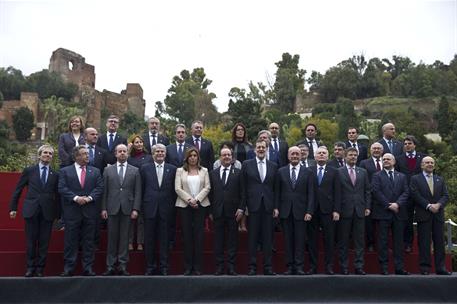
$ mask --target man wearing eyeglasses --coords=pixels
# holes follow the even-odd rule
[[[118,116],[112,114],[108,117],[106,122],[107,132],[99,137],[97,142],[97,146],[101,147],[109,152],[107,156],[107,161],[110,165],[116,163],[115,151],[115,147],[120,144],[127,145],[127,139],[117,133],[119,126],[119,120]]]

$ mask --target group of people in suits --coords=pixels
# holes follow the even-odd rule
[[[444,210],[448,197],[445,181],[434,173],[435,159],[415,151],[417,142],[413,136],[406,136],[403,143],[395,140],[395,126],[390,123],[383,126],[383,138],[370,146],[370,158],[366,146],[357,141],[357,128],[348,128],[348,141],[334,143],[333,159],[329,161],[329,150],[317,137],[317,126],[311,123],[305,126],[305,139],[290,148],[280,137],[280,126],[272,122],[268,129],[260,131],[253,146],[246,138],[246,126],[237,122],[232,131],[232,142],[222,144],[216,163],[212,142],[202,137],[203,122],[193,121],[190,136],[186,138],[186,125],[178,124],[175,128],[175,144],[160,133],[160,120],[155,117],[149,119],[147,133],[133,136],[128,141],[118,133],[119,118],[112,114],[106,121],[107,133],[100,136],[95,128],[84,128],[81,117],[74,117],[70,120],[68,133],[62,134],[59,140],[60,171],[56,172],[49,167],[55,150],[47,144],[38,149],[38,164],[24,169],[10,203],[10,218],[16,217],[19,198],[26,185],[28,190],[23,209],[27,239],[26,277],[43,275],[53,220],[61,214],[65,224],[63,276],[74,276],[78,250],[82,248],[83,276],[94,276],[93,266],[101,218],[107,221],[108,239],[105,275],[130,275],[127,269],[132,241],[132,224],[140,220],[145,253],[145,275],[169,275],[168,255],[176,240],[176,213],[180,215],[184,254],[184,275],[200,275],[203,271],[203,242],[206,218],[212,218],[214,226],[215,275],[236,275],[236,262],[239,226],[247,220],[248,242],[248,275],[257,275],[257,253],[259,245],[263,253],[263,275],[275,275],[272,263],[275,221],[280,223],[284,234],[286,275],[317,274],[318,256],[318,234],[322,229],[324,244],[325,274],[334,275],[334,254],[337,249],[341,274],[349,274],[348,251],[352,240],[355,252],[354,274],[364,275],[364,255],[366,242],[373,246],[375,242],[373,223],[378,227],[377,247],[381,274],[388,275],[388,234],[392,229],[395,273],[407,276],[403,258],[412,242],[412,233],[408,228],[414,214],[418,223],[418,237],[421,274],[428,274],[431,268],[430,241],[433,240],[436,274],[449,275],[444,264]],[[309,254],[309,269],[304,270],[306,246]]]

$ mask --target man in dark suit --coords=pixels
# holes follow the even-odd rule
[[[143,134],[143,140],[145,149],[149,152],[150,154],[152,149],[151,149],[155,144],[160,143],[166,146],[170,145],[169,139],[165,136],[161,134],[159,134],[160,130],[160,121],[159,119],[155,117],[151,117],[148,121],[148,127],[149,131],[147,133]]]
[[[184,124],[177,124],[175,127],[175,139],[176,139],[175,143],[166,146],[166,158],[165,162],[173,165],[178,168],[182,167],[184,159],[185,153],[190,147],[194,146],[185,142],[186,136],[186,128]]]
[[[276,207],[279,211],[279,215],[282,223],[285,240],[286,261],[287,269],[284,275],[304,275],[304,254],[305,230],[305,222],[309,222],[312,218],[314,210],[314,179],[311,171],[300,165],[301,153],[300,148],[293,146],[288,151],[289,165],[283,167],[278,170],[275,187],[275,203]]]
[[[216,263],[216,270],[215,275],[220,275],[224,274],[224,243],[227,243],[227,275],[237,275],[235,269],[238,238],[238,223],[243,215],[243,211],[240,206],[241,204],[241,193],[240,170],[232,166],[232,150],[224,147],[220,152],[220,157],[221,167],[210,172],[211,192],[210,190],[211,212],[214,222],[214,247]],[[227,239],[224,235],[227,228]]]
[[[118,134],[119,122],[119,118],[115,115],[110,115],[107,119],[106,123],[107,131],[106,133],[99,136],[97,142],[97,146],[98,146],[107,151],[108,151],[107,156],[107,163],[112,164],[116,163],[116,158],[114,154],[114,150],[117,145],[122,144],[127,145],[127,139]]]
[[[297,146],[300,148],[301,152],[301,157],[300,164],[305,167],[307,168],[316,165],[316,161],[313,159],[308,158],[309,154],[309,149],[307,145],[305,144],[301,144]]]
[[[353,127],[349,127],[347,132],[347,136],[348,140],[346,143],[346,148],[351,147],[355,147],[358,151],[357,167],[358,166],[359,166],[361,161],[368,158],[368,150],[366,146],[361,143],[357,141],[359,134],[359,132],[357,128]]]
[[[337,168],[339,168],[345,166],[345,160],[344,160],[346,145],[344,142],[339,141],[334,144],[333,157],[333,159],[326,164],[330,167]]]
[[[326,164],[328,160],[329,153],[326,147],[319,147],[316,152],[316,157],[317,165],[308,168],[313,174],[315,189],[315,202],[314,215],[307,228],[308,246],[310,264],[310,268],[307,274],[313,274],[317,273],[318,259],[319,254],[318,249],[318,243],[319,227],[322,227],[324,245],[325,273],[329,275],[333,275],[334,250],[335,238],[335,223],[339,220],[340,216],[337,209],[335,195],[337,179],[337,169],[331,167]]]
[[[403,145],[400,141],[396,140],[395,139],[395,134],[396,130],[394,124],[390,123],[387,123],[382,126],[383,138],[377,141],[383,145],[383,149],[384,153],[390,153],[396,156],[400,155],[403,151]]]
[[[62,211],[65,224],[64,247],[64,272],[60,275],[66,277],[74,275],[79,244],[81,243],[83,252],[82,257],[83,275],[88,276],[94,276],[95,274],[92,269],[94,261],[94,240],[97,218],[100,217],[100,201],[103,191],[103,180],[98,169],[87,165],[89,161],[89,152],[85,146],[78,146],[73,149],[73,154],[75,161],[74,165],[63,168],[59,171],[59,177],[58,190],[62,198]]]
[[[185,142],[196,147],[199,151],[201,164],[203,167],[207,168],[209,172],[213,169],[213,164],[215,160],[214,156],[214,152],[212,142],[202,137],[203,129],[203,122],[197,120],[192,123],[191,132],[193,136],[186,138]]]
[[[449,199],[447,188],[443,178],[434,174],[435,162],[432,157],[426,156],[421,161],[422,172],[411,177],[410,191],[415,203],[416,218],[418,225],[417,229],[418,233],[419,255],[419,265],[421,274],[428,275],[431,267],[430,240],[433,239],[433,245],[435,268],[436,274],[441,275],[448,275],[452,274],[445,269],[444,220],[444,209]]]
[[[279,210],[275,208],[274,195],[275,178],[277,171],[276,163],[266,160],[266,155],[267,143],[259,138],[256,143],[255,153],[257,158],[246,160],[243,164],[241,172],[242,196],[242,210],[246,210],[246,206],[249,210],[248,223],[249,227],[248,232],[248,242],[249,268],[248,275],[256,275],[257,262],[256,258],[258,241],[260,236],[262,237],[262,245],[264,256],[264,275],[275,275],[272,268],[272,240],[273,218],[278,218]]]
[[[107,270],[103,275],[107,276],[116,274],[115,265],[117,261],[119,263],[118,274],[128,276],[127,265],[129,258],[128,251],[130,222],[138,217],[138,213],[141,208],[142,192],[142,187],[140,174],[138,168],[128,164],[127,161],[128,155],[127,146],[121,144],[115,147],[116,164],[111,166],[106,169],[103,176],[104,186],[104,193],[103,193],[101,217],[108,221],[108,244],[106,262]]]
[[[404,139],[404,148],[405,152],[396,157],[396,170],[405,174],[409,185],[411,177],[422,172],[421,165],[422,160],[426,155],[422,153],[416,151],[417,141],[415,137],[411,135],[407,135]],[[412,252],[412,245],[414,237],[414,230],[413,226],[414,216],[414,203],[410,194],[410,198],[406,206],[407,210],[407,220],[405,224],[404,238],[405,246],[405,252]]]
[[[338,242],[341,271],[342,274],[348,274],[348,255],[349,241],[351,234],[354,245],[355,253],[354,263],[355,269],[355,274],[362,275],[366,274],[363,269],[364,265],[364,253],[365,217],[370,214],[371,204],[371,188],[366,170],[356,166],[358,151],[354,148],[348,148],[346,151],[346,166],[337,169],[338,178],[336,194],[337,198],[337,211],[340,215],[339,234]]]
[[[269,130],[271,134],[271,139],[269,147],[269,150],[274,150],[277,155],[277,160],[278,168],[284,166],[288,164],[288,145],[286,141],[279,138],[280,132],[280,128],[278,124],[274,122],[269,125]]]
[[[382,170],[383,166],[382,164],[383,146],[378,142],[374,142],[370,147],[370,151],[371,157],[367,159],[361,161],[360,167],[363,168],[367,171],[370,183],[371,185],[372,178],[374,174]],[[373,219],[371,214],[365,218],[366,244],[369,252],[374,252],[374,246],[376,237],[375,228],[375,223]]]
[[[59,209],[59,204],[57,192],[58,178],[58,174],[49,167],[53,157],[54,151],[51,145],[42,145],[38,150],[39,164],[24,169],[19,180],[10,202],[10,218],[15,220],[17,213],[17,209],[19,200],[24,187],[28,187],[27,193],[23,205],[22,212],[25,222],[25,229],[27,246],[26,253],[26,270],[25,277],[31,277],[35,275],[42,278],[44,268],[46,263],[49,241],[51,237],[52,225],[54,219],[58,218]]]
[[[317,127],[316,125],[312,123],[308,123],[305,127],[305,139],[301,141],[296,144],[298,146],[301,144],[305,144],[308,146],[309,150],[309,156],[307,156],[311,159],[315,159],[315,153],[317,150],[317,148],[323,144],[321,141],[316,138],[317,134]]]
[[[142,180],[143,198],[142,208],[143,212],[145,233],[144,232],[145,244],[146,270],[145,275],[153,275],[157,268],[154,257],[155,253],[155,243],[158,242],[160,250],[159,255],[159,270],[161,275],[168,276],[169,230],[169,222],[171,209],[175,207],[176,198],[175,185],[176,167],[170,164],[165,163],[166,153],[166,146],[160,143],[153,146],[152,152],[154,163],[149,163],[141,167],[140,172]]]
[[[387,153],[382,156],[384,170],[373,175],[372,182],[373,206],[372,211],[372,218],[379,221],[378,246],[378,258],[381,269],[381,274],[388,275],[388,242],[389,230],[392,229],[395,272],[398,275],[408,275],[409,273],[404,270],[403,247],[403,236],[404,224],[407,218],[407,213],[406,206],[408,201],[409,191],[409,187],[407,179],[404,174],[394,170],[395,158],[392,154]]]
[[[95,167],[99,169],[102,176],[105,168],[110,160],[111,158],[110,153],[106,150],[97,145],[98,139],[98,131],[94,128],[86,128],[84,132],[86,147],[89,152],[89,165]]]

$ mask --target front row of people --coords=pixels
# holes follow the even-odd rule
[[[94,276],[93,266],[95,251],[94,241],[100,216],[108,221],[108,243],[105,275],[127,275],[129,235],[131,219],[137,219],[141,211],[144,221],[146,275],[168,275],[168,260],[171,222],[174,208],[178,209],[182,223],[184,251],[184,275],[201,275],[203,265],[203,242],[205,217],[209,213],[214,222],[214,247],[217,275],[235,275],[238,234],[237,223],[248,210],[248,275],[257,275],[257,248],[260,243],[263,250],[263,274],[274,275],[272,264],[272,235],[274,218],[279,218],[283,227],[287,275],[317,274],[318,256],[318,231],[322,228],[325,257],[325,274],[333,274],[334,247],[336,234],[341,275],[349,275],[348,250],[351,237],[355,249],[354,267],[356,274],[364,275],[364,253],[365,217],[370,215],[379,222],[378,253],[381,274],[388,275],[388,234],[392,229],[395,274],[406,275],[403,258],[403,234],[409,196],[413,199],[416,211],[421,274],[429,274],[431,267],[430,240],[433,240],[436,274],[449,275],[444,263],[444,208],[448,200],[448,193],[443,179],[434,174],[434,159],[426,156],[422,161],[422,173],[413,176],[409,186],[405,175],[395,170],[395,157],[389,153],[382,155],[383,170],[373,174],[371,186],[365,169],[356,166],[358,152],[354,147],[345,150],[345,166],[338,168],[327,166],[329,152],[325,146],[318,147],[315,154],[316,164],[308,168],[301,165],[300,147],[291,147],[288,152],[289,165],[279,168],[265,156],[267,143],[260,139],[255,144],[255,158],[243,162],[241,170],[232,165],[232,151],[228,148],[220,149],[220,167],[210,172],[200,165],[199,149],[192,147],[186,150],[183,166],[178,168],[165,162],[166,146],[157,143],[152,149],[153,162],[144,165],[139,169],[127,163],[127,147],[122,144],[115,147],[116,164],[106,168],[102,176],[97,168],[89,166],[89,150],[84,146],[78,146],[73,149],[74,164],[55,172],[49,166],[54,152],[52,146],[44,145],[38,149],[39,163],[23,171],[10,203],[10,218],[16,217],[19,198],[24,187],[29,186],[23,208],[27,246],[27,264],[26,277],[43,275],[53,219],[61,212],[65,221],[64,254],[64,270],[62,276],[74,276],[78,250],[82,248],[83,276]],[[304,264],[305,241],[308,245],[310,269],[305,272]],[[224,243],[227,243],[227,269],[225,270]],[[155,260],[155,243],[159,244],[159,260]]]

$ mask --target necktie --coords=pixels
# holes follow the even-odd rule
[[[151,148],[155,145],[157,144],[156,137],[154,133],[152,136]]]
[[[111,133],[109,135],[110,138],[109,139],[108,147],[110,151],[112,151],[114,142],[114,135],[115,134]]]
[[[301,162],[303,166],[308,167],[308,165],[306,161],[304,160],[301,161]]]
[[[354,143],[352,144],[353,148],[357,148],[357,145]]]
[[[341,167],[345,166],[344,165],[343,161],[341,158],[340,160],[338,160],[340,168]]]
[[[80,166],[81,170],[80,183],[82,188],[84,188],[85,181],[86,175],[86,170],[85,166]]]
[[[376,159],[376,171],[380,171],[381,169],[380,164],[380,160],[378,159]]]
[[[195,147],[198,149],[196,150],[200,150],[199,139],[200,138],[195,138]]]
[[[274,148],[277,153],[279,152],[278,143],[277,139],[275,137],[274,142]]]
[[[320,185],[322,181],[323,177],[323,167],[319,167],[318,178],[318,185]]]
[[[308,143],[309,151],[309,155],[312,157],[310,158],[314,158],[314,155],[313,142],[311,139]]]
[[[262,183],[264,180],[265,176],[265,172],[263,166],[264,161],[263,163],[263,161],[259,161],[259,173]]]
[[[90,164],[93,164],[94,160],[94,150],[93,145],[89,145],[89,160]]]
[[[163,168],[161,164],[157,165],[157,174],[159,187],[161,187],[163,176]]]
[[[43,187],[46,183],[47,167],[45,166],[42,167],[41,181],[43,185]]]
[[[182,145],[184,144],[180,143],[178,149],[178,156],[180,163],[183,159],[183,147]]]
[[[292,171],[291,178],[293,188],[295,188],[296,183],[297,179],[296,172],[296,167],[294,167],[296,166],[292,167]]]
[[[432,195],[434,194],[433,187],[434,189],[433,184],[433,176],[431,174],[427,174],[427,181],[430,191]]]
[[[226,178],[227,172],[227,168],[224,168],[223,171],[222,178],[222,182],[225,187],[226,184]]]
[[[389,178],[391,183],[393,184],[394,180],[393,173],[393,171],[389,171]]]
[[[350,167],[352,168],[349,168],[349,173],[351,181],[353,185],[354,187],[356,183],[356,177],[355,173],[354,168]]]
[[[390,151],[388,152],[392,153],[393,151],[392,142],[390,139],[388,142],[388,146]]]
[[[120,167],[119,170],[119,174],[118,172],[119,177],[119,181],[121,185],[123,184],[124,176],[124,164],[120,164],[119,167]]]
[[[408,158],[412,159],[413,157],[413,153],[412,152],[408,152]]]

